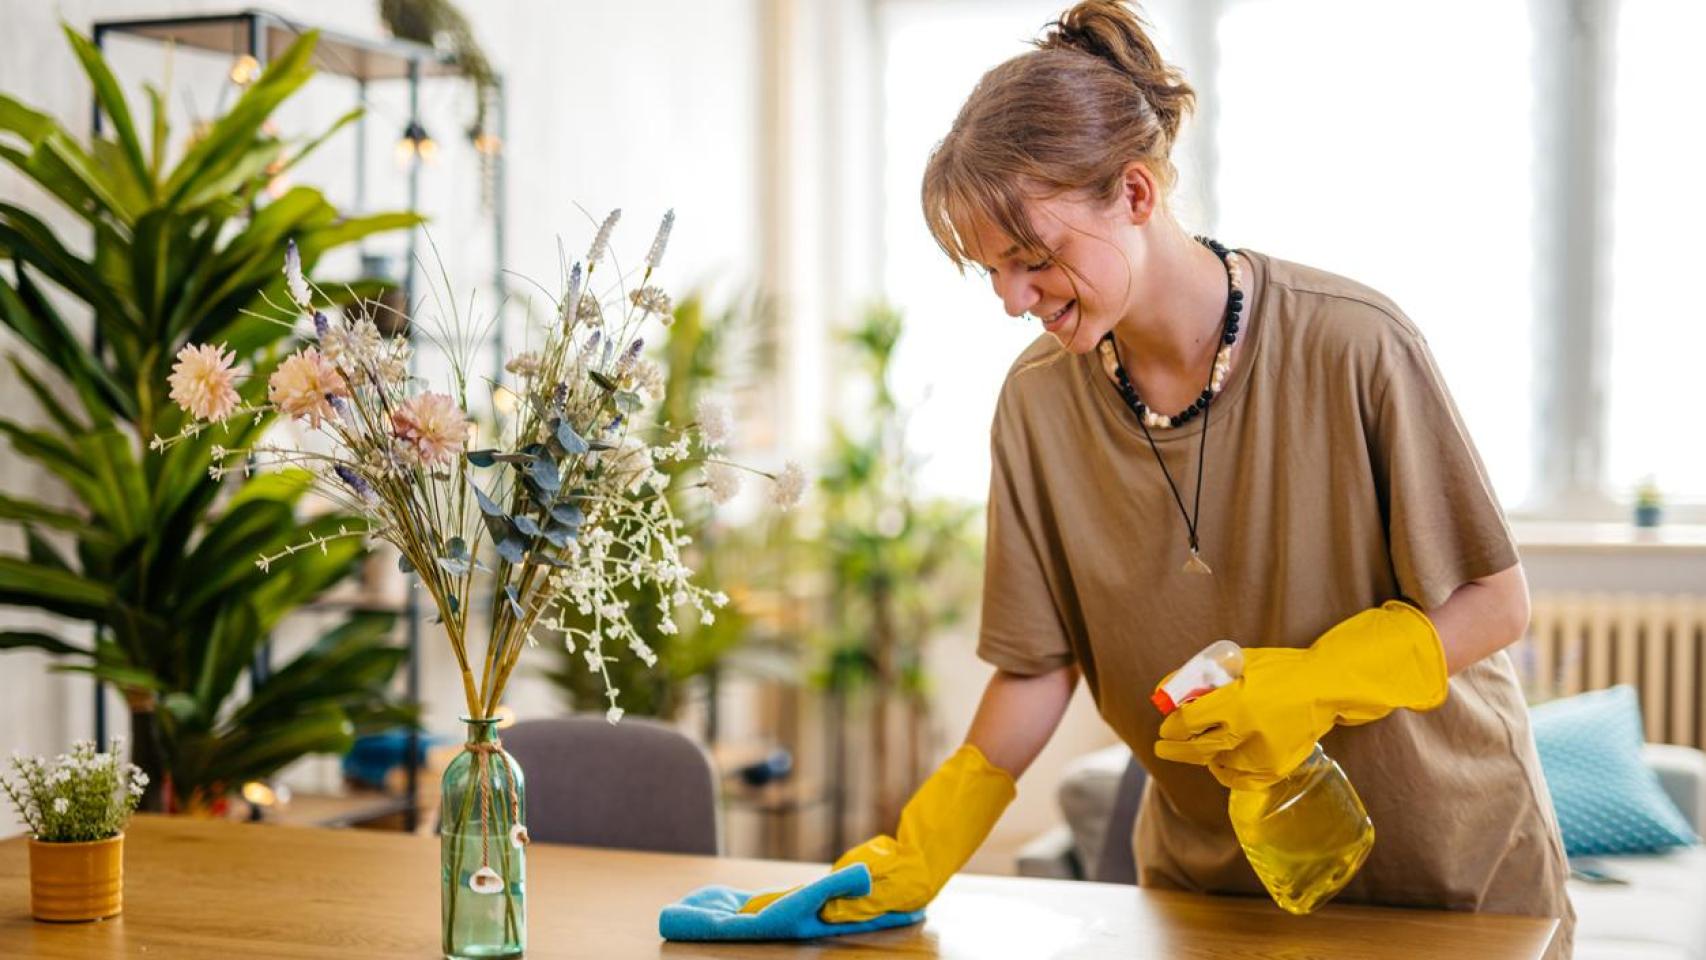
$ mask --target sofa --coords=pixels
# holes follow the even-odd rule
[[[1604,856],[1573,860],[1569,890],[1578,915],[1575,960],[1706,960],[1706,848],[1698,844],[1659,854]],[[1018,872],[1027,876],[1134,883],[1129,837],[1143,783],[1142,771],[1122,744],[1079,757],[1067,767],[1056,794],[1064,822],[1026,844],[1019,853]],[[1641,757],[1657,774],[1666,792],[1698,834],[1706,820],[1706,752],[1683,746],[1646,744]]]

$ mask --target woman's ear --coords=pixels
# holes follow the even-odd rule
[[[1153,216],[1160,199],[1160,186],[1151,172],[1143,163],[1134,161],[1126,166],[1122,175],[1122,191],[1118,213],[1135,225],[1143,225]]]

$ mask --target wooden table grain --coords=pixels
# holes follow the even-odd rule
[[[966,875],[953,879],[919,927],[799,944],[679,944],[660,941],[655,928],[660,905],[706,883],[753,889],[803,881],[822,875],[823,866],[802,863],[664,855],[535,844],[528,853],[529,958],[716,960],[723,958],[946,958],[986,960],[1054,958],[1208,960],[1235,958],[1463,958],[1529,960],[1540,957],[1555,931],[1555,920],[1332,906],[1306,918],[1287,917],[1265,900],[1205,897],[1102,884]],[[21,837],[0,842],[0,957],[48,960],[292,958],[296,960],[420,960],[439,956],[438,849],[432,838],[366,831],[299,828],[138,816],[127,835],[125,909],[121,918],[93,924],[59,925],[29,919],[27,845]]]

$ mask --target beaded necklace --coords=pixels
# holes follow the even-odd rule
[[[1210,237],[1196,237],[1216,255],[1227,272],[1228,294],[1220,330],[1221,344],[1215,355],[1207,385],[1193,404],[1171,416],[1154,412],[1143,403],[1124,367],[1112,332],[1107,333],[1098,345],[1105,371],[1113,378],[1122,398],[1137,420],[1161,469],[1187,527],[1190,555],[1182,568],[1185,573],[1212,575],[1212,568],[1200,557],[1198,531],[1201,489],[1212,403],[1222,390],[1230,367],[1231,352],[1237,338],[1244,295],[1240,285],[1240,270],[1230,258],[1230,250]],[[1192,509],[1187,512],[1181,494],[1154,440],[1151,428],[1171,430],[1200,416],[1205,420],[1200,440],[1195,491]]]

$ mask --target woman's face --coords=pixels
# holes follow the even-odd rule
[[[1094,350],[1102,338],[1127,316],[1136,300],[1142,239],[1123,196],[1107,206],[1068,195],[1033,201],[1030,208],[1033,228],[1051,253],[1033,256],[1017,249],[1012,236],[987,221],[973,226],[973,241],[993,288],[1010,316],[1032,315],[1068,351],[1081,354]]]

